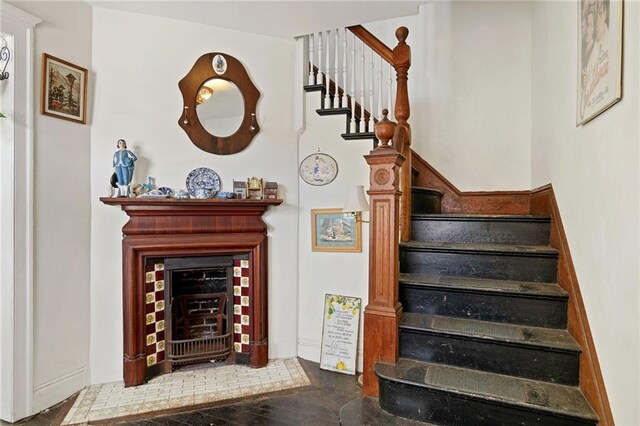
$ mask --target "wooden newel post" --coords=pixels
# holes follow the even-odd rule
[[[408,121],[410,114],[410,108],[408,92],[408,71],[411,65],[411,48],[405,43],[410,31],[405,27],[399,27],[395,34],[399,44],[393,50],[393,65],[396,72],[397,82],[397,90],[394,114],[398,122],[395,134],[393,138],[395,147],[404,157],[406,161],[401,171],[401,178],[400,188],[403,192],[401,202],[401,241],[409,241],[411,233],[411,177],[412,173],[411,156],[411,131]]]
[[[368,303],[364,312],[364,396],[378,396],[378,381],[373,369],[376,362],[396,363],[398,357],[398,325],[402,315],[402,309],[398,299],[399,242],[399,201],[401,193],[399,189],[399,170],[406,159],[392,146],[387,143],[394,134],[395,124],[387,119],[387,110],[383,110],[383,118],[375,126],[376,137],[380,140],[379,146],[364,157],[370,166],[370,227],[369,280]]]

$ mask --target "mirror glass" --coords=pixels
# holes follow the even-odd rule
[[[212,135],[220,137],[227,137],[232,135],[239,129],[244,117],[244,102],[242,94],[239,88],[232,82],[219,78],[213,78],[206,81],[200,88],[197,95],[195,104],[198,118],[203,127]]]

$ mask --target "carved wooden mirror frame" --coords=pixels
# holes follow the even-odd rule
[[[183,111],[178,123],[197,147],[205,151],[220,155],[234,154],[243,150],[249,145],[253,138],[260,130],[256,117],[256,108],[260,93],[251,80],[244,66],[235,58],[225,53],[217,52],[211,52],[203,55],[199,58],[186,76],[180,81],[178,85],[183,97]],[[199,90],[204,83],[213,78],[223,79],[235,84],[241,92],[244,102],[244,114],[242,122],[236,132],[229,136],[221,137],[210,134],[202,125],[196,112],[196,98]],[[226,61],[226,69],[214,70],[213,62],[215,55],[222,55]]]

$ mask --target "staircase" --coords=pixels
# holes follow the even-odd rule
[[[350,27],[343,32],[335,29],[335,44],[331,32],[309,35],[309,79],[304,91],[321,93],[319,115],[345,115],[344,139],[374,139],[374,151],[365,157],[371,166],[371,233],[369,303],[365,309],[364,376],[364,396],[379,396],[379,406],[388,413],[415,421],[446,425],[597,425],[598,418],[578,387],[581,347],[567,331],[568,294],[557,284],[558,252],[549,245],[550,218],[539,216],[475,215],[441,214],[441,191],[411,187],[409,107],[406,79],[411,54],[405,41],[408,31],[401,27],[396,33],[400,44],[392,51],[361,27]],[[374,91],[374,52],[381,58],[394,67],[398,77],[395,107],[392,111],[392,81],[385,96],[381,71],[379,89]],[[386,132],[373,132],[373,123],[389,124],[381,106],[386,105],[398,122],[393,138],[394,151],[386,146]],[[361,419],[366,411],[372,417],[371,398],[346,404],[343,411]],[[357,38],[362,40],[361,66],[356,59]],[[365,65],[365,43],[371,51],[369,68]],[[375,424],[391,424],[385,412]],[[341,416],[342,424],[354,424]]]
[[[412,241],[400,244],[400,263],[399,296],[404,312],[400,325],[400,359],[396,364],[378,363],[374,368],[380,384],[379,403],[384,410],[399,416],[435,424],[476,425],[530,424],[577,425],[596,425],[598,419],[577,386],[581,348],[567,331],[567,293],[556,284],[557,252],[549,246],[549,218],[536,216],[446,215],[433,210],[434,201],[425,200],[412,205]],[[439,196],[434,190],[431,198]]]

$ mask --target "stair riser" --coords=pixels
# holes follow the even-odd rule
[[[575,352],[553,352],[541,347],[530,347],[501,344],[494,342],[488,342],[482,339],[464,338],[448,334],[434,334],[420,331],[400,329],[400,357],[424,361],[451,365],[495,373],[521,377],[568,385],[578,385],[579,353]]]
[[[481,293],[473,293],[427,288],[400,283],[400,301],[405,312],[411,312],[506,323],[519,324],[540,327],[564,329],[567,324],[567,299],[563,298],[545,299],[525,297],[510,295],[500,295]]]
[[[406,384],[380,379],[380,390],[379,401],[382,408],[386,411],[399,416],[433,424],[452,425],[472,425],[477,426],[524,425],[585,426],[594,426],[598,423],[576,418],[570,418],[543,412],[530,410],[515,406],[478,399],[473,399],[453,393],[412,386]]]
[[[412,191],[411,206],[412,213],[417,214],[437,214],[441,213],[441,202],[442,194],[417,190]]]
[[[549,222],[517,222],[482,220],[473,221],[445,220],[413,219],[412,224],[412,240],[427,242],[476,243],[516,244],[525,245],[549,245]]]
[[[512,256],[491,254],[461,253],[449,253],[409,250],[400,248],[400,272],[407,273],[456,276],[538,282],[546,282],[551,283],[556,281],[557,263],[557,257]]]

